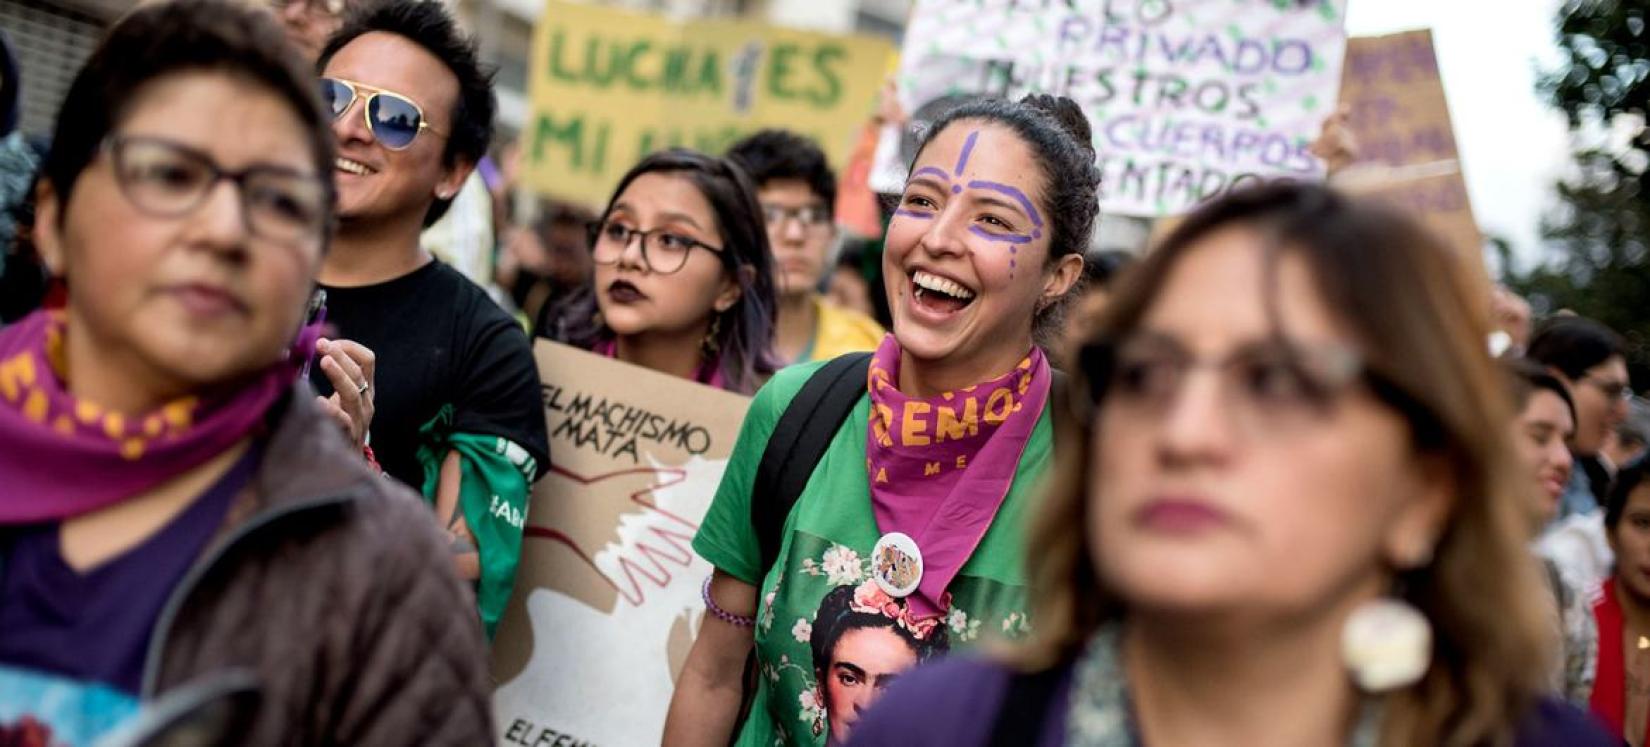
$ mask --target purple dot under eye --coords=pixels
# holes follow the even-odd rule
[[[1032,237],[1034,239],[1041,239],[1041,234],[1040,230],[1034,230]]]
[[[952,194],[959,194],[962,190],[961,186],[957,185],[952,185],[951,190]]]

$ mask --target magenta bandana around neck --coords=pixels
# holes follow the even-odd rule
[[[318,327],[303,330],[289,359],[272,367],[233,394],[209,400],[187,397],[173,401],[142,417],[130,419],[69,395],[61,379],[64,320],[61,312],[38,311],[0,332],[0,525],[38,523],[75,517],[113,504],[164,483],[222,453],[261,424],[270,406],[289,389],[320,332]]]
[[[991,381],[931,398],[910,398],[897,389],[901,350],[894,336],[889,334],[872,357],[868,378],[872,406],[866,450],[873,506],[879,532],[902,532],[915,540],[922,557],[923,575],[909,602],[920,618],[945,613],[945,590],[983,538],[1013,482],[1021,456],[1047,401],[1052,374],[1041,350],[1036,348],[1011,371]]]

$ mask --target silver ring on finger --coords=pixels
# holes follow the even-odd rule
[[[370,383],[364,380],[357,385],[357,390],[358,394],[364,395],[368,391],[370,387]]]

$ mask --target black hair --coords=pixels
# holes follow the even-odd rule
[[[76,77],[59,111],[54,138],[41,170],[62,204],[67,204],[79,176],[151,82],[172,74],[194,71],[220,72],[275,93],[303,126],[315,168],[327,190],[326,210],[329,224],[332,213],[334,140],[316,90],[313,73],[305,67],[274,17],[266,11],[226,0],[176,0],[138,7],[113,26]],[[331,238],[326,230],[322,246]]]
[[[1644,486],[1646,477],[1650,475],[1650,462],[1644,459],[1639,459],[1618,472],[1605,500],[1604,511],[1604,523],[1607,530],[1613,532],[1619,524],[1632,493]]]
[[[895,619],[881,613],[861,612],[852,608],[856,587],[844,584],[831,590],[822,600],[812,625],[809,642],[817,681],[823,686],[835,647],[842,635],[851,630],[871,628],[886,628],[894,632],[915,654],[919,664],[945,653],[949,647],[947,627],[942,619],[925,639],[920,639]]]
[[[324,71],[329,62],[342,48],[362,35],[379,32],[400,36],[414,43],[439,60],[456,77],[458,94],[454,103],[443,160],[444,166],[453,167],[461,158],[475,165],[486,155],[492,138],[496,104],[492,83],[493,72],[479,64],[474,40],[463,33],[445,6],[437,0],[380,0],[353,9],[338,32],[330,38],[317,59],[317,71]],[[449,199],[434,199],[425,217],[424,226],[431,226],[444,215],[453,201]]]
[[[1508,373],[1508,382],[1514,413],[1522,411],[1536,391],[1547,391],[1557,395],[1564,403],[1570,412],[1573,422],[1576,418],[1576,408],[1568,387],[1539,363],[1526,358],[1504,359],[1502,364]]]
[[[752,395],[781,364],[773,348],[776,301],[774,262],[753,183],[738,165],[728,159],[680,148],[653,153],[640,161],[620,179],[600,217],[605,220],[624,191],[636,178],[649,173],[675,174],[689,180],[713,208],[724,248],[718,254],[727,272],[741,285],[739,300],[722,315],[715,343],[721,352],[722,373],[729,390]],[[545,313],[547,322],[539,332],[549,338],[587,349],[613,337],[600,321],[594,290],[587,287]]]
[[[1050,223],[1049,266],[1066,255],[1083,253],[1089,245],[1099,213],[1098,191],[1101,174],[1096,167],[1091,128],[1080,107],[1070,98],[1034,93],[1017,101],[983,100],[960,105],[940,116],[926,133],[912,164],[936,137],[957,121],[993,122],[1010,128],[1029,146],[1042,173],[1042,213]],[[1034,338],[1047,349],[1063,323],[1064,312],[1074,294],[1069,293],[1038,311],[1032,320]]]
[[[1625,344],[1620,336],[1601,323],[1582,317],[1562,317],[1543,325],[1530,342],[1525,356],[1543,365],[1556,369],[1572,381],[1581,379],[1587,371],[1614,357],[1624,356]]]
[[[730,146],[727,156],[744,169],[759,189],[776,180],[794,179],[806,183],[813,193],[823,201],[827,214],[833,216],[837,192],[837,180],[830,168],[825,152],[812,140],[792,132],[778,129],[764,129]]]

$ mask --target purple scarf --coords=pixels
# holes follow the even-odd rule
[[[69,395],[62,382],[64,321],[62,312],[38,311],[0,332],[0,487],[0,526],[63,520],[98,510],[156,487],[213,458],[260,426],[269,407],[290,388],[319,335],[319,327],[304,329],[287,361],[274,365],[231,395],[205,400],[190,396],[170,402],[143,416],[131,418]]]
[[[885,338],[871,359],[868,383],[872,406],[866,450],[874,515],[881,533],[901,532],[914,538],[922,555],[923,576],[909,602],[921,618],[946,612],[945,590],[983,538],[1013,482],[1021,455],[1042,412],[1050,389],[1051,371],[1040,349],[1035,348],[1013,370],[993,380],[958,391],[923,399],[907,397],[896,389],[901,350],[892,333]]]

